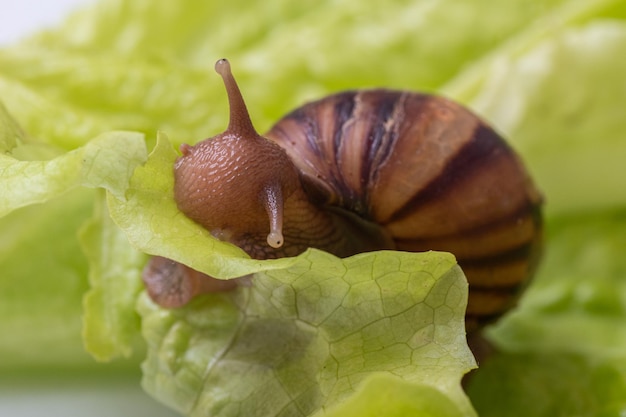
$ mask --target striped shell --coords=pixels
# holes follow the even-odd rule
[[[456,256],[470,283],[470,296],[467,314],[468,329],[475,322],[484,322],[501,314],[515,301],[516,295],[532,274],[537,262],[541,238],[540,196],[516,154],[497,133],[465,108],[449,100],[424,94],[386,90],[345,91],[300,107],[280,120],[266,135],[286,150],[301,173],[305,188],[313,199],[349,210],[385,228],[392,236],[398,250],[411,251],[441,250],[451,252]]]

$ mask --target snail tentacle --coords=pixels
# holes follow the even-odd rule
[[[264,188],[263,198],[270,222],[270,232],[267,237],[267,243],[274,248],[279,248],[283,245],[284,239],[282,232],[283,222],[283,200],[281,187],[277,184],[272,184]]]
[[[216,72],[222,76],[226,89],[229,102],[230,112],[230,118],[227,132],[238,135],[242,138],[259,136],[252,123],[244,100],[237,83],[233,76],[229,62],[225,59],[221,59],[216,62],[215,67]]]

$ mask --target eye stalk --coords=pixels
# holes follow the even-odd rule
[[[259,136],[252,123],[246,106],[237,84],[232,74],[230,63],[227,59],[219,59],[215,65],[215,71],[220,74],[224,82],[228,97],[230,109],[230,119],[227,131],[233,134],[239,135],[242,137],[254,137]]]
[[[175,199],[179,208],[184,214],[210,231],[213,235],[239,245],[253,236],[266,235],[261,242],[275,248],[283,246],[283,222],[284,200],[290,196],[299,185],[296,169],[284,150],[278,145],[259,135],[252,124],[246,105],[226,59],[220,59],[215,65],[215,70],[222,76],[229,100],[230,118],[227,130],[221,134],[192,146],[185,144],[181,146],[182,155],[175,164]]]

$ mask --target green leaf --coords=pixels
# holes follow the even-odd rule
[[[80,335],[81,321],[81,297],[88,288],[87,276],[88,266],[81,256],[75,256],[81,253],[78,242],[74,237],[75,230],[88,218],[93,199],[92,190],[77,189],[59,198],[17,210],[0,219],[0,318],[0,374],[5,375],[12,372],[51,370],[69,372],[73,370],[89,368],[92,359],[83,351]]]
[[[321,408],[338,404],[353,395],[360,385],[381,372],[392,375],[407,389],[406,381],[416,384],[415,391],[418,395],[423,384],[448,399],[448,408],[458,411],[454,415],[470,415],[472,410],[460,387],[461,376],[476,365],[465,341],[464,320],[467,292],[467,284],[453,257],[442,253],[413,254],[396,252],[363,254],[342,260],[319,251],[311,250],[296,258],[289,268],[258,273],[253,280],[253,285],[230,294],[206,296],[181,309],[163,310],[144,297],[139,305],[143,320],[143,334],[149,345],[148,358],[144,365],[144,386],[152,395],[186,415],[253,416],[309,414]],[[434,408],[434,397],[423,406]]]
[[[441,417],[462,415],[467,416],[475,414],[473,411],[454,403],[450,398],[428,385],[411,383],[388,374],[375,374],[365,380],[356,393],[345,402],[336,407],[332,407],[327,413],[320,413],[319,416],[336,417],[348,417],[352,416],[365,417],[403,417],[410,416],[433,417]]]
[[[15,148],[22,139],[23,133],[15,120],[11,117],[3,103],[0,101],[0,152],[5,153],[9,153],[14,148]]]
[[[100,193],[101,197],[97,199],[93,216],[81,229],[80,241],[89,261],[89,277],[90,289],[85,295],[83,302],[84,309],[83,324],[83,338],[86,350],[100,361],[106,361],[121,355],[127,357],[131,354],[136,341],[139,328],[139,318],[135,313],[136,298],[143,287],[137,273],[145,262],[145,256],[131,247],[126,237],[110,218],[105,202],[104,193]]]
[[[84,146],[50,160],[22,161],[5,154],[0,154],[0,171],[2,175],[0,182],[3,192],[0,196],[0,217],[18,208],[46,201],[80,185],[90,187],[101,187],[112,190],[120,197],[123,197],[123,192],[135,167],[146,159],[145,145],[141,134],[128,132],[110,132],[98,136]]]
[[[130,186],[123,200],[109,193],[108,200],[111,216],[120,228],[124,230],[132,244],[143,252],[153,255],[158,255],[174,259],[217,278],[229,278],[246,275],[258,271],[289,266],[293,261],[288,258],[262,262],[249,259],[244,251],[230,244],[218,241],[207,231],[186,217],[179,211],[173,198],[173,166],[176,154],[166,136],[161,133],[147,163],[137,169],[130,182]]]
[[[303,102],[340,89],[377,86],[431,91],[439,89],[452,79],[465,73],[463,69],[486,56],[498,55],[501,47],[531,26],[541,24],[540,38],[552,36],[551,28],[567,14],[567,23],[588,21],[620,5],[620,0],[588,1],[550,0],[531,4],[524,0],[510,0],[506,2],[449,0],[418,2],[373,0],[364,11],[359,1],[345,1],[340,8],[332,1],[274,1],[271,7],[251,7],[248,0],[237,0],[217,5],[186,0],[166,5],[149,0],[99,2],[92,8],[74,16],[60,28],[40,34],[30,41],[0,52],[0,93],[11,98],[10,109],[31,134],[67,149],[79,146],[88,138],[107,130],[138,130],[153,138],[158,130],[168,132],[174,143],[199,140],[224,128],[228,116],[222,84],[211,75],[213,62],[224,55],[232,61],[258,129],[264,131],[281,116]]]
[[[147,158],[142,134],[126,132],[112,132],[100,135],[83,147],[61,155],[52,147],[36,142],[25,134],[4,108],[0,106],[0,141],[4,152],[0,154],[0,215],[4,216],[0,225],[1,239],[0,261],[3,272],[0,286],[4,295],[4,317],[8,317],[3,328],[6,334],[13,334],[1,347],[2,355],[13,359],[2,366],[7,368],[44,366],[69,368],[89,364],[89,359],[83,353],[79,343],[72,345],[68,341],[79,342],[81,309],[80,300],[87,287],[87,270],[75,234],[93,203],[93,194],[83,191],[73,191],[79,186],[108,188],[122,197],[134,168]],[[109,302],[108,311],[98,313],[98,319],[105,323],[104,328],[115,327],[112,317],[120,317],[118,324],[127,332],[119,337],[123,344],[136,337],[138,326],[129,328],[128,311],[133,312],[139,281],[135,273],[135,291],[126,297],[126,310],[118,308],[124,303],[115,280],[103,291],[108,294],[99,300]],[[97,275],[102,277],[103,267],[112,268],[134,253],[122,235],[105,243],[100,254],[110,255],[107,263],[91,270],[92,280]],[[103,360],[105,345],[128,354],[129,346],[119,346],[119,338],[111,347],[112,332],[106,333],[92,323],[87,328],[87,344]],[[94,290],[89,297],[86,319],[90,323],[98,291]],[[44,356],[39,352],[41,343],[49,345]],[[45,319],[53,313],[61,321]],[[31,324],[46,323],[45,328],[39,329]],[[92,222],[91,227],[92,237],[98,226]],[[100,218],[115,227],[108,216]],[[95,251],[95,241],[86,242]],[[135,264],[143,258],[135,254]],[[40,342],[32,341],[35,336]]]
[[[93,203],[93,194],[83,190],[70,192],[80,186],[109,188],[123,195],[133,169],[147,157],[142,135],[136,133],[114,132],[101,135],[83,147],[59,156],[57,151],[31,141],[4,108],[0,106],[0,141],[4,152],[0,154],[0,188],[0,215],[4,216],[0,225],[2,245],[0,253],[3,275],[0,286],[4,295],[3,316],[8,318],[3,327],[4,334],[12,334],[0,347],[1,355],[14,358],[2,367],[64,367],[68,369],[79,364],[84,367],[89,361],[80,348],[80,343],[63,345],[70,341],[79,342],[80,328],[80,299],[87,288],[86,268],[75,234]],[[106,314],[101,315],[110,327],[112,316],[121,312],[122,322],[127,323],[127,312],[109,308]],[[110,252],[112,246],[124,254],[129,254],[116,242],[107,242],[105,252]],[[117,305],[122,304],[119,292],[115,291],[107,300]],[[48,345],[45,357],[38,350],[41,342]],[[115,265],[121,258],[118,253],[108,265]],[[128,301],[133,312],[135,295]],[[46,323],[45,328],[37,329],[37,323]],[[103,349],[102,339],[94,344]],[[87,305],[94,305],[93,293]],[[44,319],[52,314],[59,320]],[[137,335],[136,329],[125,337]],[[96,269],[91,269],[91,275],[97,274]],[[97,337],[103,337],[104,333],[100,331]],[[94,347],[93,339],[88,345]]]
[[[461,406],[466,401],[458,386],[461,376],[473,366],[473,357],[466,344],[463,320],[466,303],[467,285],[452,256],[445,254],[416,254],[385,252],[358,256],[342,260],[317,251],[310,251],[299,257],[268,261],[251,260],[239,249],[216,240],[206,231],[180,214],[173,199],[173,162],[176,155],[165,136],[161,134],[147,163],[135,171],[124,201],[109,195],[110,214],[138,249],[182,262],[215,277],[226,278],[256,273],[252,287],[240,289],[237,295],[209,297],[181,310],[163,310],[144,299],[140,307],[144,336],[149,346],[148,358],[144,366],[144,387],[156,397],[185,414],[200,415],[208,408],[225,416],[240,412],[250,416],[260,398],[268,404],[254,415],[279,415],[281,411],[301,409],[311,413],[323,406],[337,403],[352,392],[361,380],[376,372],[387,371],[405,379],[431,385],[449,395]],[[246,369],[246,378],[226,378],[230,374],[237,375]],[[217,393],[226,389],[234,393],[229,398]],[[320,380],[319,386],[310,382]]]
[[[602,360],[573,354],[558,352],[560,353],[510,354],[500,355],[487,361],[479,373],[473,375],[468,388],[469,394],[480,416],[485,417],[508,416],[563,417],[575,415],[600,416],[621,416],[626,409],[626,369],[623,359],[617,367],[615,362]]]
[[[623,87],[626,4],[620,0],[552,0],[541,2],[471,0],[401,1],[341,2],[279,1],[257,7],[243,0],[220,4],[187,0],[171,2],[111,0],[78,13],[61,28],[43,33],[17,46],[0,50],[0,95],[14,119],[0,108],[0,211],[5,215],[0,222],[0,331],[13,337],[0,339],[0,357],[14,366],[84,364],[77,347],[79,299],[86,289],[86,262],[73,236],[92,209],[95,193],[73,189],[79,185],[107,187],[109,210],[135,246],[149,253],[168,255],[222,278],[265,269],[267,276],[291,270],[300,260],[284,260],[262,263],[246,258],[240,250],[217,242],[177,212],[167,189],[175,152],[162,141],[144,167],[145,152],[129,142],[121,146],[104,145],[104,155],[86,143],[106,131],[137,131],[152,139],[158,130],[168,132],[173,143],[194,142],[224,129],[228,116],[222,84],[210,69],[216,58],[230,57],[257,127],[263,131],[281,115],[303,102],[340,89],[377,86],[438,91],[469,104],[505,134],[524,157],[547,199],[547,262],[515,312],[489,333],[503,353],[477,372],[471,390],[481,415],[528,413],[618,415],[623,409],[623,310],[622,283],[626,274],[622,263],[624,150]],[[85,331],[98,340],[96,329],[105,329],[99,340],[120,342],[108,345],[106,355],[127,352],[131,330],[120,324],[137,320],[126,292],[119,303],[104,295],[137,290],[139,269],[103,212],[96,212],[86,233],[89,261],[94,267],[94,296]],[[364,406],[371,411],[383,397],[370,397],[367,386],[381,389],[384,382],[422,398],[423,383],[375,379],[366,376],[339,414]],[[190,344],[168,351],[167,364],[185,362],[185,352],[195,352],[192,362],[202,356],[200,336],[188,326]],[[166,311],[144,317],[144,330],[152,340],[167,339],[170,322],[148,323]],[[242,320],[233,299],[208,296],[223,309],[217,320]],[[228,325],[221,322],[212,335],[218,339],[228,336]],[[172,401],[179,405],[188,391],[171,391]],[[402,407],[405,397],[394,397],[389,407]],[[90,166],[80,161],[84,155],[96,158]],[[107,313],[118,326],[104,327]],[[456,396],[439,391],[456,405]],[[139,165],[130,189],[128,179]]]

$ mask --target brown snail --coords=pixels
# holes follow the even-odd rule
[[[256,133],[227,60],[219,60],[215,65],[226,86],[231,111],[228,129],[223,133],[192,146],[181,145],[182,156],[175,162],[175,199],[180,210],[215,236],[241,247],[253,258],[262,259],[296,255],[313,246],[342,257],[365,251],[388,249],[407,251],[439,250],[453,252],[471,284],[467,313],[468,328],[498,316],[510,307],[520,289],[534,272],[541,240],[540,196],[516,154],[496,132],[465,108],[444,98],[419,93],[381,89],[342,92],[305,105],[286,115],[263,137]],[[168,308],[183,305],[198,293],[224,290],[235,286],[235,281],[218,281],[167,259],[154,257],[146,268],[144,278],[148,292],[155,301]]]

